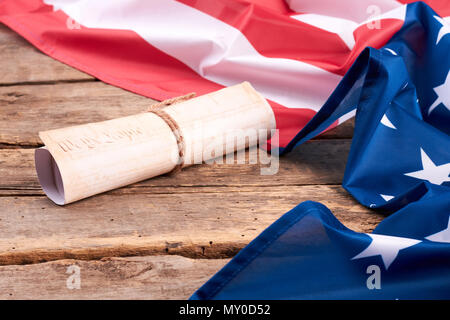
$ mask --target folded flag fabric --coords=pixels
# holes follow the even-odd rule
[[[408,4],[404,25],[381,50],[367,48],[358,58],[323,107],[286,148],[285,152],[318,134],[331,123],[343,115],[356,109],[355,131],[347,164],[343,185],[358,201],[367,206],[391,214],[370,234],[357,233],[344,227],[325,206],[314,202],[302,203],[273,224],[245,248],[220,271],[193,295],[192,299],[450,299],[450,136],[450,39],[448,27],[432,9],[423,3]]]
[[[0,21],[12,28],[45,53],[106,82],[149,97],[161,100],[194,92],[200,95],[247,80],[269,100],[274,111],[279,132],[279,145],[284,148],[322,106],[358,55],[368,46],[380,49],[402,26],[406,18],[406,0],[346,0],[345,3],[328,0],[150,0],[1,0],[0,5]],[[450,5],[447,1],[427,0],[442,17],[450,16]],[[334,127],[352,116],[352,112],[337,119],[328,126]]]
[[[375,299],[437,299],[450,298],[450,244],[438,241],[449,240],[449,229],[446,222],[436,217],[435,226],[442,230],[432,233],[426,238],[409,238],[377,233],[367,234],[353,232],[342,225],[327,208],[317,202],[304,202],[283,216],[243,249],[221,270],[195,293],[191,299]],[[422,208],[416,210],[411,207],[395,214],[409,216],[423,215],[422,222],[431,223]],[[448,193],[446,200],[444,195],[441,199],[444,208],[440,211],[433,210],[433,215],[448,218]],[[409,226],[411,222],[406,219],[401,220]]]

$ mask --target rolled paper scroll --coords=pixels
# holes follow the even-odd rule
[[[107,191],[163,174],[170,172],[179,167],[198,163],[257,144],[259,139],[249,139],[247,133],[234,139],[233,148],[229,148],[224,137],[233,131],[254,132],[269,132],[275,128],[275,119],[272,109],[265,99],[248,83],[244,82],[212,93],[167,106],[160,112],[148,112],[111,120],[40,132],[39,136],[46,146],[35,150],[35,164],[39,181],[46,195],[58,205],[63,205]]]

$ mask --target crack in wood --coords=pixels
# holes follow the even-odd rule
[[[152,246],[142,247],[124,246],[110,247],[91,249],[57,250],[34,250],[30,252],[22,251],[3,253],[0,254],[0,266],[37,264],[52,261],[71,259],[85,261],[96,261],[116,257],[130,257],[149,256],[174,255],[194,259],[228,259],[234,257],[248,243],[244,242],[225,242],[223,243],[215,243],[214,248],[210,246],[196,245],[190,245],[180,244],[178,247],[169,249],[167,246]]]

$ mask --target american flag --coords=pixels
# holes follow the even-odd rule
[[[349,0],[340,2],[329,0],[111,0],[99,1],[75,0],[2,0],[0,4],[0,20],[19,33],[48,55],[112,84],[143,95],[161,100],[195,91],[202,94],[247,80],[269,100],[275,114],[281,150],[285,152],[356,115],[354,136],[342,186],[365,206],[385,212],[388,216],[369,234],[355,232],[342,225],[324,205],[310,201],[303,203],[284,215],[244,248],[221,270],[193,295],[195,299],[450,299],[450,54],[449,20],[450,2],[436,0],[406,4],[411,1],[379,0]]]
[[[145,96],[160,100],[195,92],[200,95],[248,80],[270,102],[275,114],[281,147],[285,147],[291,140],[319,110],[362,50],[368,46],[380,48],[403,26],[406,12],[405,0],[350,0],[338,3],[330,0],[138,0],[2,0],[0,4],[0,21],[12,28],[41,50],[54,58],[90,74],[106,82]],[[432,0],[427,1],[441,17],[450,16],[450,5],[447,1]],[[330,129],[352,117],[352,112],[331,123]]]

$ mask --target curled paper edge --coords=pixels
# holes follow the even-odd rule
[[[55,203],[59,205],[65,205],[65,198],[63,182],[60,171],[57,164],[55,160],[49,151],[46,147],[42,147],[35,150],[35,165],[38,178],[40,184],[46,195]]]

